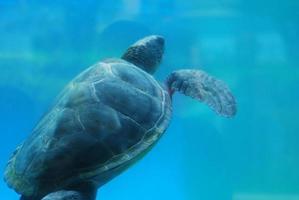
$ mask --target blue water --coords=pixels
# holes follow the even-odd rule
[[[1,132],[0,147],[0,170],[2,174],[9,156],[18,144],[25,139],[44,112],[48,109],[55,97],[67,82],[87,67],[106,57],[119,57],[129,45],[144,36],[151,34],[160,34],[166,38],[166,50],[163,62],[154,77],[162,81],[173,70],[183,68],[193,68],[202,69],[223,80],[230,86],[238,102],[238,112],[236,117],[232,119],[221,118],[215,114],[206,106],[176,93],[173,100],[174,114],[169,128],[156,147],[142,160],[99,190],[97,200],[117,200],[121,199],[140,200],[164,199],[181,200],[299,200],[299,194],[299,113],[298,101],[299,95],[299,1],[295,0],[232,1],[202,0],[144,0],[58,1],[0,0],[0,128]],[[0,199],[12,200],[18,199],[18,195],[1,180],[0,185]]]

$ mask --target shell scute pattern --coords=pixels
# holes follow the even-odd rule
[[[92,83],[91,86],[95,100],[115,110],[119,120],[121,123],[121,130],[116,132],[111,132],[108,137],[103,138],[103,144],[104,142],[115,155],[104,163],[100,163],[96,168],[83,171],[80,176],[82,179],[98,175],[110,169],[121,165],[131,159],[134,158],[154,143],[161,135],[165,130],[169,123],[171,112],[171,102],[169,94],[151,77],[148,75],[143,75],[144,72],[136,67],[123,62],[114,61],[111,63],[105,63],[102,65],[104,69],[110,72],[112,76],[104,80],[98,80]],[[139,116],[136,116],[144,110],[148,112],[144,113],[144,119],[149,118],[149,124],[145,121],[139,120],[143,118]],[[140,76],[141,82],[135,80],[137,74]],[[143,106],[142,102],[147,102],[147,104]],[[143,83],[144,79],[148,82]],[[131,102],[135,102],[135,104],[130,104]],[[154,105],[150,105],[154,102]],[[118,96],[121,98],[116,98]]]
[[[158,139],[167,127],[171,110],[170,98],[166,91],[150,75],[134,66],[123,61],[115,62],[101,62],[89,68],[73,80],[62,92],[53,108],[40,122],[34,130],[32,134],[25,142],[10,163],[11,174],[15,174],[8,180],[14,188],[22,194],[33,195],[35,191],[47,192],[47,188],[57,187],[79,179],[87,179],[97,176],[110,169],[123,166],[127,163],[131,163]],[[41,182],[33,182],[37,179]],[[31,181],[31,185],[25,184]]]

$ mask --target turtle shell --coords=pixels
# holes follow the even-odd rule
[[[15,152],[8,163],[5,174],[5,179],[8,185],[24,196],[41,196],[58,189],[67,188],[71,185],[85,181],[91,181],[99,187],[120,173],[145,154],[156,142],[167,128],[171,115],[171,101],[168,92],[149,74],[129,63],[120,59],[114,59],[101,62],[89,68],[74,79],[61,93],[52,109],[43,117],[31,134]]]

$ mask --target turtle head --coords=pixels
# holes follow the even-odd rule
[[[153,74],[160,63],[161,62],[164,51],[164,38],[160,36],[156,35],[152,35],[139,40],[127,49],[127,51],[122,55],[122,59],[123,59],[137,66],[147,72],[151,74]]]

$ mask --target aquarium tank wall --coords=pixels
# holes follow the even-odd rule
[[[58,94],[69,81],[79,73],[100,60],[111,57],[120,57],[130,44],[145,36],[153,34],[162,35],[165,39],[165,55],[161,65],[154,76],[161,82],[174,70],[185,68],[202,69],[226,82],[230,87],[237,100],[238,112],[234,118],[221,118],[204,105],[176,93],[173,102],[173,116],[170,125],[162,139],[145,158],[98,190],[97,200],[118,200],[122,199],[141,200],[163,199],[182,200],[299,200],[299,105],[299,0],[255,0],[251,1],[239,0],[114,0],[76,0],[72,1],[0,0],[0,126],[1,130],[0,167],[2,178],[7,161],[14,150],[30,133],[38,121],[50,107]],[[1,178],[0,187],[0,199],[13,200],[18,199],[19,195],[7,186]]]

